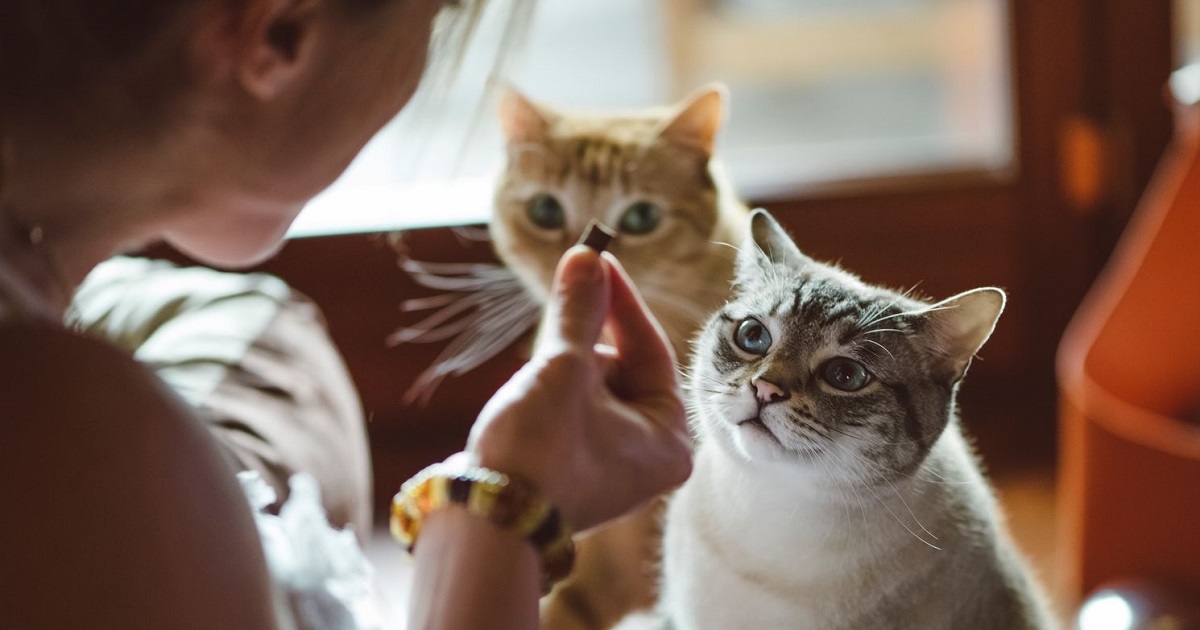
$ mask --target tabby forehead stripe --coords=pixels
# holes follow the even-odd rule
[[[820,284],[814,285],[809,284],[810,288],[806,293],[804,305],[798,316],[805,321],[816,321],[821,312],[835,308],[844,301],[835,288]]]
[[[772,317],[777,317],[785,299],[783,296],[780,296],[769,310],[769,315]]]
[[[632,189],[632,185],[631,178],[633,171],[634,164],[630,162],[630,156],[625,154],[626,149],[619,150],[619,161],[614,167],[617,174],[617,179],[621,194],[628,195]]]
[[[851,340],[868,332],[870,326],[880,317],[884,317],[883,313],[888,313],[887,309],[882,312],[856,322],[845,331],[838,341],[844,344],[849,343]],[[899,320],[892,319],[884,328],[901,328],[903,324]],[[865,310],[866,304],[860,303],[861,310]],[[900,313],[900,309],[889,309],[895,311],[895,313]]]
[[[578,142],[575,148],[575,153],[573,163],[576,165],[583,165],[586,161],[586,156],[589,149],[589,142],[587,140]]]
[[[611,179],[619,148],[610,142],[595,138],[581,140],[576,148],[576,169],[581,179],[594,188],[599,187]]]
[[[850,304],[846,304],[826,315],[824,319],[820,323],[821,326],[828,326],[861,310],[861,304],[855,303]]]
[[[795,289],[795,294],[792,306],[790,312],[794,314],[799,313],[802,301],[806,297],[803,290],[805,285],[802,284]]]

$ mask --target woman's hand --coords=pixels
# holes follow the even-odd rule
[[[467,450],[477,464],[533,482],[559,510],[573,530],[583,531],[618,516],[683,482],[691,472],[690,442],[669,344],[617,261],[580,245],[565,253],[558,267],[538,347],[533,357],[485,406],[472,430]],[[614,345],[596,345],[603,329]]]

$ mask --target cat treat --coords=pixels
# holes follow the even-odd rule
[[[592,219],[588,224],[581,237],[578,243],[586,246],[594,250],[599,253],[604,252],[611,243],[616,237],[616,233],[612,230],[596,219]]]

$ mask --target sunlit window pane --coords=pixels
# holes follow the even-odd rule
[[[533,99],[565,107],[638,107],[669,102],[712,80],[726,83],[732,96],[731,116],[718,146],[734,179],[745,196],[791,193],[818,182],[964,169],[1003,169],[1012,157],[1007,8],[1005,0],[541,0],[523,55],[508,78]],[[354,188],[360,196],[373,187],[393,196],[420,193],[405,200],[403,213],[411,219],[418,208],[426,210],[430,222],[459,222],[458,213],[486,217],[489,180],[503,156],[494,114],[480,99],[498,42],[497,16],[507,12],[507,2],[495,1],[462,70],[457,86],[442,98],[418,100],[378,137],[335,189],[337,195]]]
[[[1176,49],[1178,57],[1177,61],[1180,66],[1200,62],[1200,0],[1174,0],[1175,8],[1173,18],[1176,34]]]
[[[1200,102],[1200,0],[1175,0],[1173,19],[1175,34],[1176,65],[1180,69],[1171,76],[1170,85],[1174,97],[1182,103],[1192,105]]]

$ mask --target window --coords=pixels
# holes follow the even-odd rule
[[[758,199],[793,194],[817,183],[950,170],[1003,170],[1012,160],[1012,120],[1009,91],[1006,3],[1000,0],[541,0],[523,53],[510,79],[532,99],[564,107],[636,107],[671,102],[706,82],[720,80],[731,87],[731,113],[719,147],[742,195]],[[480,103],[499,36],[497,18],[506,3],[493,2],[454,88],[442,98],[420,97],[375,139],[348,173],[300,217],[295,233],[486,222],[491,191],[490,178],[503,155],[492,109]]]

